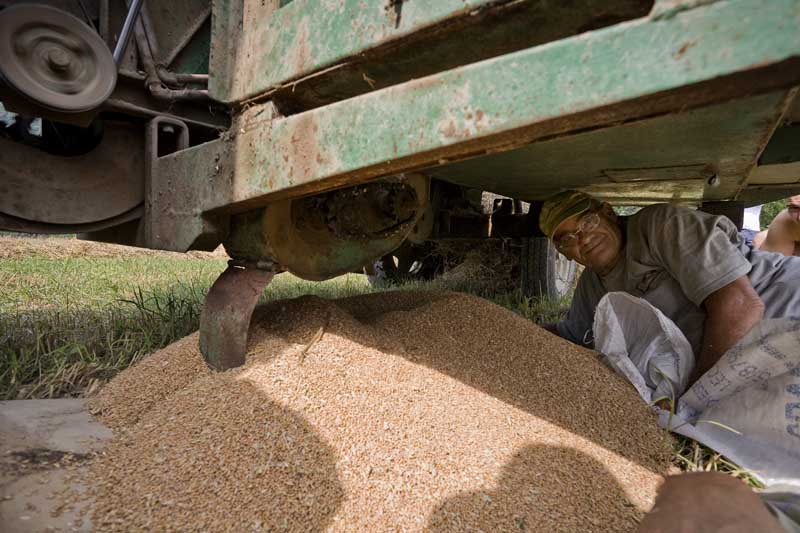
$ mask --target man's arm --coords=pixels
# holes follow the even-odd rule
[[[758,247],[759,250],[780,253],[784,255],[790,256],[794,254],[796,242],[800,240],[800,224],[788,215],[787,211],[783,209],[770,224],[763,242]]]
[[[690,386],[716,363],[724,353],[737,343],[751,328],[763,318],[765,306],[746,276],[743,276],[713,292],[704,300],[703,305],[707,314],[705,321],[702,347],[692,375],[689,381]]]
[[[577,345],[587,347],[587,331],[591,333],[594,317],[594,312],[597,304],[603,295],[602,287],[596,275],[584,270],[579,279],[568,311],[560,322],[539,324],[545,330]]]

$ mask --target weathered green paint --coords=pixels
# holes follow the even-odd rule
[[[800,59],[800,0],[731,0],[680,12],[668,19],[634,21],[424,78],[283,119],[271,120],[257,105],[243,114],[226,149],[220,149],[227,158],[227,175],[217,174],[200,207],[204,211],[223,208],[243,209],[282,196],[328,189],[412,169],[428,167],[463,158],[512,149],[548,137],[701,106],[800,83],[800,71],[792,61]],[[172,171],[203,184],[205,178],[181,172],[182,165],[195,166],[196,150],[173,155]]]
[[[432,176],[466,186],[490,190],[513,198],[534,199],[546,197],[559,188],[581,188],[614,201],[640,205],[670,199],[694,204],[704,199],[726,199],[735,197],[763,147],[764,139],[779,120],[785,104],[787,90],[679,113],[675,113],[536,143],[511,151],[489,155],[432,169]],[[709,187],[706,180],[715,175],[721,179],[717,187]]]
[[[241,46],[244,5],[244,0],[212,0],[211,37],[211,45],[209,63],[209,92],[212,97],[220,101],[226,101],[225,96],[232,85],[239,52],[245,53]]]
[[[672,17],[683,11],[696,8],[703,5],[707,5],[722,0],[656,0],[655,4],[651,13],[651,17],[655,19],[664,19]]]
[[[570,2],[546,3],[539,0],[438,0],[434,2],[391,2],[387,0],[296,0],[280,9],[269,2],[261,8],[250,4],[235,14],[236,7],[225,2],[215,3],[216,33],[227,38],[215,40],[213,55],[225,56],[229,70],[213,70],[210,88],[213,97],[226,102],[242,101],[290,84],[293,91],[286,98],[300,97],[304,109],[310,108],[308,100],[322,99],[322,105],[330,102],[329,93],[341,99],[434,73],[576,34],[591,29],[647,15],[653,0],[578,0]],[[295,94],[296,80],[313,75],[308,81],[310,93]]]
[[[267,94],[287,110],[308,110],[416,79],[510,53],[566,38],[585,32],[646,16],[652,7],[652,0],[576,0],[569,2],[542,2],[538,0],[525,0],[516,2],[494,4],[478,12],[471,12],[418,32],[408,39],[395,39],[390,45],[373,47],[346,59],[336,65],[273,88],[253,87],[253,94],[265,89]]]
[[[225,191],[225,181],[233,172],[224,142],[214,141],[184,150],[180,159],[170,156],[155,158],[151,163],[150,188],[156,191],[154,196],[161,205],[156,206],[150,222],[164,229],[158,233],[158,238],[152,238],[152,231],[144,242],[148,248],[178,251],[186,251],[190,249],[203,249],[204,243],[213,243],[212,249],[220,243],[227,230],[227,225],[213,217],[204,216],[200,206],[207,205],[214,191]],[[148,211],[153,211],[154,207],[148,206]]]
[[[410,170],[440,166],[464,159],[517,149],[528,144],[611,127],[770,92],[800,84],[800,31],[800,0],[730,0],[688,10],[657,20],[638,20],[478,63],[284,118],[274,117],[270,104],[248,107],[225,138],[157,159],[157,172],[174,192],[169,213],[179,231],[169,249],[185,249],[210,231],[207,223],[220,213],[245,211],[280,199],[332,189]],[[753,101],[764,106],[764,123],[756,129],[765,135],[777,122],[776,95]],[[713,154],[718,159],[750,157],[752,143],[743,157],[736,145]],[[480,188],[495,188],[488,175],[475,181]],[[662,146],[654,141],[651,154]],[[535,194],[548,195],[555,187]],[[528,179],[533,189],[538,177]],[[642,161],[642,166],[663,166]],[[710,120],[709,131],[719,125]],[[658,141],[675,144],[675,138]],[[486,160],[474,159],[478,167]]]
[[[208,55],[208,37],[211,14],[211,2],[207,0],[171,0],[167,2],[157,2],[151,1],[145,3],[143,15],[147,22],[147,27],[153,32],[150,36],[155,61],[174,71],[181,72],[196,72],[193,70],[180,70],[175,64],[179,54],[204,26],[206,50],[204,54]]]
[[[237,101],[256,94],[282,82],[296,78],[337,62],[382,43],[409,35],[425,27],[497,2],[497,0],[437,0],[433,2],[403,2],[399,22],[395,10],[385,1],[343,0],[294,0],[266,17],[249,17],[244,12],[240,37],[243,47],[250,52],[240,56],[235,70],[238,74],[228,87],[227,81],[213,75],[210,89],[215,98],[225,101]],[[221,18],[232,23],[222,31],[235,32],[239,23],[221,13]],[[227,1],[213,7],[223,13],[231,11]],[[229,53],[223,47],[219,53]]]

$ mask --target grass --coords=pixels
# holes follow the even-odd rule
[[[674,465],[684,472],[706,472],[711,471],[725,473],[742,480],[753,488],[764,488],[763,484],[752,476],[750,472],[739,467],[712,449],[684,436],[675,435],[672,461]]]
[[[779,212],[786,208],[786,202],[785,198],[780,200],[774,201],[763,205],[760,217],[760,225],[762,230],[767,229],[769,225]]]
[[[182,291],[184,285],[210,285],[225,267],[225,260],[191,260],[157,256],[58,258],[34,257],[3,259],[0,263],[0,312],[30,310],[55,310],[94,309],[103,308],[120,300],[132,298],[139,287],[150,291],[168,292],[177,287],[178,292]]]
[[[200,259],[171,255],[122,255],[115,257],[52,257],[52,249],[49,255],[27,255],[0,259],[0,399],[50,398],[91,394],[116,373],[145,356],[196,330],[203,299],[210,286],[226,265],[225,259]],[[362,275],[347,275],[323,283],[303,281],[289,274],[280,274],[269,284],[261,301],[292,298],[308,294],[329,298],[339,298],[389,289],[385,287],[372,287]],[[535,303],[517,293],[494,296],[494,301],[537,322],[551,322],[558,319],[568,303]],[[491,297],[485,287],[465,281],[445,283],[408,283],[401,290],[447,289],[464,291]]]
[[[145,356],[197,330],[202,302],[209,287],[225,267],[225,260],[201,260],[147,257],[49,259],[33,257],[0,260],[0,399],[49,398],[90,394],[115,374]],[[352,275],[321,283],[306,282],[282,273],[270,284],[262,300],[293,298],[307,293],[329,298],[360,294],[372,291],[364,276]]]
[[[226,264],[225,259],[196,259],[153,255],[143,256],[50,258],[32,255],[0,259],[0,399],[49,398],[90,395],[117,373],[149,354],[197,330],[202,302],[208,289]],[[562,316],[570,301],[532,301],[519,293],[495,294],[484,285],[463,282],[406,283],[400,290],[448,289],[468,292],[485,297],[537,323],[555,322]],[[327,298],[338,298],[385,290],[390,287],[371,287],[365,276],[352,274],[324,282],[306,282],[288,274],[280,274],[270,283],[261,301],[292,298],[312,294]],[[684,437],[677,437],[673,463],[683,471],[722,471],[744,479],[752,486],[759,486],[756,480],[712,450]]]

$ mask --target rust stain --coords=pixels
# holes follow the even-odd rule
[[[685,55],[688,50],[696,45],[698,41],[687,41],[681,45],[681,47],[672,55],[676,59],[681,59]]]
[[[432,88],[436,86],[440,85],[444,83],[441,75],[431,75],[425,77],[416,79],[409,82],[408,83],[407,87],[412,87],[416,90],[422,90]]]
[[[294,41],[295,45],[290,57],[291,71],[305,74],[308,67],[313,64],[313,60],[310,47],[310,42],[308,20],[304,18],[298,25],[296,37]]]
[[[765,59],[765,60],[752,63],[747,66],[745,70],[755,70],[770,66],[774,64],[773,60],[769,59]]]
[[[439,130],[440,134],[446,138],[450,138],[458,136],[458,132],[456,124],[454,120],[450,119],[444,126],[440,126]]]
[[[291,142],[287,147],[286,155],[288,156],[287,166],[291,169],[289,173],[284,173],[285,179],[280,180],[283,187],[292,186],[295,182],[306,180],[319,174],[318,170],[328,162],[319,147],[317,135],[319,128],[312,113],[303,113],[294,117],[291,126]]]

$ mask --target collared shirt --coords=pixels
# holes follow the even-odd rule
[[[765,305],[765,318],[800,317],[800,258],[753,250],[742,241],[734,224],[728,218],[667,204],[659,204],[644,208],[622,222],[626,238],[623,258],[610,273],[602,277],[588,270],[581,275],[567,317],[557,325],[560,335],[578,344],[586,344],[591,335],[594,312],[599,301],[607,292],[622,291],[644,299],[660,310],[682,330],[697,354],[701,348],[705,314],[701,304],[711,294],[746,274]]]

